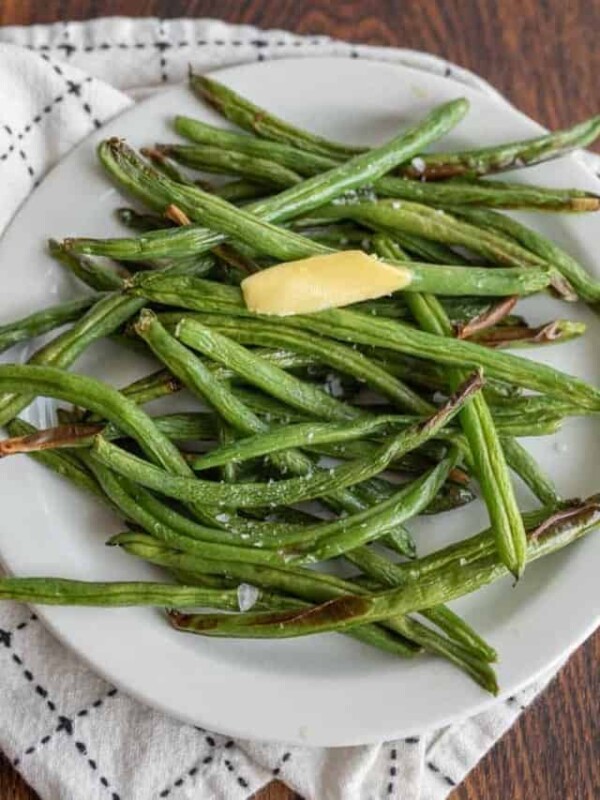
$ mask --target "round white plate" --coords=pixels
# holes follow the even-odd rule
[[[231,735],[318,745],[353,745],[425,730],[478,711],[494,701],[462,674],[438,659],[426,657],[404,662],[337,635],[271,642],[205,639],[173,632],[158,611],[46,608],[39,609],[50,629],[100,673],[132,695],[172,715]],[[470,114],[444,142],[444,148],[489,144],[540,134],[540,126],[505,105],[447,80],[395,65],[336,59],[306,59],[271,62],[223,70],[218,77],[256,102],[305,127],[347,142],[380,143],[436,105],[462,94],[472,101]],[[102,137],[121,135],[137,146],[173,139],[168,122],[178,112],[219,124],[218,118],[181,86],[133,108],[84,142],[47,177],[15,219],[0,245],[0,260],[4,277],[0,303],[0,318],[3,322],[83,291],[43,251],[49,236],[124,234],[111,212],[124,201],[98,167],[93,148]],[[507,579],[455,604],[457,609],[500,651],[499,682],[506,696],[566,655],[593,630],[598,614],[597,564],[600,540],[593,536],[564,552],[531,566],[515,589]],[[1,495],[0,550],[5,566],[18,575],[56,575],[84,579],[153,579],[161,573],[102,543],[121,526],[111,513],[23,456],[0,463]],[[554,438],[526,442],[567,496],[588,494],[600,489],[600,435],[595,420],[574,420]],[[539,298],[529,302],[530,317],[541,322],[561,315],[590,322],[588,334],[583,340],[527,354],[599,384],[598,322],[582,307]],[[599,229],[596,216],[529,215],[531,223],[563,244],[594,272]],[[412,525],[421,553],[485,527],[485,511],[478,502],[461,511],[419,520]],[[113,345],[99,343],[75,367],[120,385],[151,370],[153,363],[134,357]],[[600,186],[575,159],[569,158],[526,171],[518,180],[599,190]],[[44,425],[52,416],[52,404],[40,400],[29,410],[31,420]],[[4,360],[23,360],[29,353],[21,349],[6,354]],[[532,498],[519,486],[523,506],[533,506]]]

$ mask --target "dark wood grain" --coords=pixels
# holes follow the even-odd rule
[[[526,113],[554,129],[598,112],[600,52],[597,41],[600,28],[600,2],[596,0],[457,0],[347,0],[336,3],[329,0],[49,0],[0,0],[0,24],[31,24],[113,15],[198,16],[215,17],[233,22],[288,29],[301,33],[324,34],[371,44],[405,46],[434,52],[469,68],[488,79]],[[600,714],[598,709],[600,648],[600,633],[596,634],[575,654],[562,673],[454,793],[452,800],[593,800],[600,798]],[[35,800],[36,796],[19,778],[5,760],[0,760],[0,799]],[[275,782],[257,796],[257,800],[293,800],[294,794]]]

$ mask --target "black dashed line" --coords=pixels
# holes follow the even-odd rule
[[[165,31],[164,19],[159,21],[159,28],[158,33],[159,39],[154,44],[159,54],[160,76],[162,82],[164,83],[168,82],[167,58],[165,54],[167,49],[171,47],[168,37]]]
[[[439,767],[437,767],[432,761],[427,761],[426,764],[429,769],[434,773],[440,776],[447,784],[451,786],[455,786],[456,782],[448,775],[442,772]]]
[[[59,732],[64,730],[67,735],[71,736],[73,733],[73,724],[71,719],[63,715],[59,715],[58,720],[58,724],[55,732]]]
[[[71,718],[59,714],[57,725],[53,732],[42,737],[37,745],[32,745],[24,751],[23,755],[30,755],[35,752],[40,747],[44,746],[52,739],[54,734],[63,732],[69,736],[73,735],[73,722]],[[87,755],[87,747],[82,741],[76,741],[75,745],[78,751],[83,755]],[[97,763],[92,759],[88,759],[88,764],[92,770],[97,770]],[[11,763],[16,767],[21,762],[21,758],[15,758]],[[36,692],[44,696],[43,692],[47,692],[39,686],[36,686]],[[54,711],[56,707],[50,700],[47,704],[50,709]],[[78,718],[88,713],[85,709],[77,713]]]
[[[157,47],[157,43],[153,42],[103,42],[97,45],[87,45],[79,47],[69,42],[65,42],[53,46],[45,45],[27,45],[28,49],[34,51],[47,52],[54,49],[64,52],[68,57],[79,50],[87,53],[98,51],[106,52],[115,48],[123,50],[130,49],[147,49]],[[321,40],[280,40],[272,41],[260,39],[242,40],[238,39],[232,40],[214,39],[216,40],[197,39],[195,45],[201,47],[207,46],[220,47],[229,46],[240,47],[245,46],[259,49],[269,47],[292,47],[297,48],[309,46],[317,46],[322,44]],[[182,40],[175,43],[168,43],[169,47],[185,48],[191,46],[190,41]]]

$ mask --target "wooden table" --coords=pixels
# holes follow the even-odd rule
[[[329,0],[61,0],[1,0],[0,25],[42,23],[109,15],[218,17],[233,22],[288,29],[301,33],[325,34],[366,43],[418,48],[447,57],[487,78],[526,113],[553,129],[599,112],[600,3],[588,0],[451,0],[348,0],[336,3]],[[452,800],[531,800],[590,800],[600,797],[600,717],[598,713],[600,638],[599,632],[578,651],[553,684],[452,795]],[[34,794],[4,760],[0,760],[0,798],[8,800],[35,800]],[[274,783],[258,796],[261,800],[291,800],[295,795],[280,784]]]

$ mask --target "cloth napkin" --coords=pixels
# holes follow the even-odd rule
[[[0,748],[44,800],[148,800],[157,798],[219,800],[245,800],[276,776],[308,800],[378,800],[385,797],[406,800],[443,800],[550,680],[551,673],[515,696],[470,719],[439,730],[376,745],[330,749],[290,746],[234,739],[179,722],[149,709],[103,681],[49,634],[26,606],[9,603],[0,604]],[[60,23],[50,26],[0,28],[0,232],[4,229],[19,206],[53,165],[87,134],[144,96],[184,79],[190,62],[198,71],[266,59],[320,55],[375,59],[407,65],[451,78],[504,101],[489,84],[467,71],[434,56],[410,50],[355,45],[320,37],[302,37],[283,31],[266,31],[209,20],[106,18],[84,23]]]

